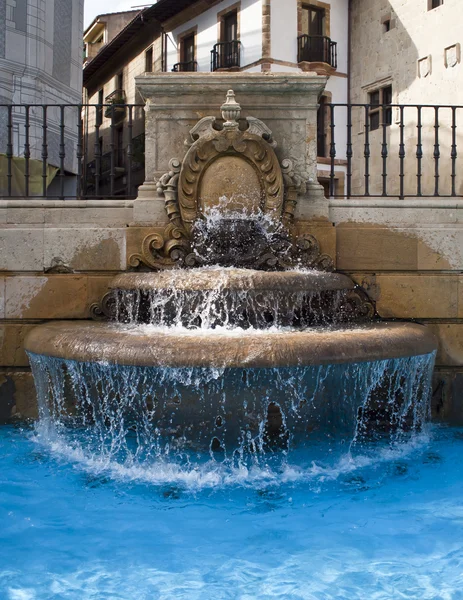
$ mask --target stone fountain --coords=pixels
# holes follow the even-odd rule
[[[424,326],[409,323],[380,321],[368,296],[346,276],[334,272],[331,257],[321,254],[317,240],[311,234],[294,235],[294,216],[299,196],[305,192],[305,182],[288,159],[279,161],[275,152],[276,143],[269,128],[257,118],[240,119],[241,108],[230,90],[221,109],[223,120],[208,115],[190,130],[185,157],[170,160],[170,170],[157,181],[158,193],[163,195],[168,222],[162,233],[152,233],[144,241],[140,252],[129,259],[133,271],[116,277],[102,302],[92,308],[94,322],[56,322],[34,328],[26,343],[38,391],[42,416],[60,424],[91,425],[95,440],[111,446],[111,452],[140,457],[174,448],[208,448],[216,455],[231,456],[246,449],[255,452],[276,444],[286,446],[336,432],[356,436],[361,422],[364,432],[372,421],[386,421],[396,428],[419,427],[427,415],[430,383],[436,347],[435,339]]]

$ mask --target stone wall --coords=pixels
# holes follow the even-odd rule
[[[0,420],[11,416],[34,417],[36,413],[35,395],[27,358],[23,349],[24,338],[33,326],[48,320],[88,319],[91,305],[99,301],[106,291],[109,282],[117,273],[126,270],[130,256],[139,251],[144,237],[157,228],[135,225],[132,201],[38,202],[0,201]],[[322,251],[336,258],[338,270],[352,276],[376,302],[378,312],[385,318],[410,319],[427,324],[440,339],[434,388],[434,418],[463,423],[463,208],[463,201],[451,200],[439,207],[430,202],[371,201],[331,201],[329,220],[298,221],[297,230],[311,232],[320,240]]]
[[[375,302],[379,314],[384,318],[416,320],[429,326],[439,339],[434,387],[433,408],[435,418],[463,423],[463,201],[459,199],[437,200],[372,200],[331,201],[330,218],[336,229],[337,269],[351,276],[363,287]]]
[[[126,269],[127,256],[138,250],[144,231],[128,227],[132,220],[132,203],[128,201],[107,202],[103,201],[85,202],[63,201],[14,201],[0,200],[0,421],[13,414],[24,417],[36,416],[35,394],[27,359],[23,347],[24,337],[36,324],[51,319],[88,319],[91,304],[100,300],[112,276]]]

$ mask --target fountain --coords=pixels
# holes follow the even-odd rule
[[[332,259],[322,253],[313,235],[294,235],[294,211],[305,184],[289,160],[278,161],[272,132],[257,118],[240,119],[240,109],[231,90],[222,109],[223,123],[214,117],[202,118],[191,131],[184,160],[171,159],[169,171],[158,182],[158,192],[163,194],[169,222],[163,233],[153,233],[144,240],[141,252],[129,259],[134,271],[117,276],[100,304],[92,307],[94,322],[55,322],[37,327],[29,334],[26,344],[37,387],[42,419],[58,430],[70,424],[87,432],[87,443],[95,450],[123,462],[144,461],[174,452],[207,449],[215,460],[242,460],[276,446],[289,449],[335,433],[350,440],[370,433],[372,422],[377,432],[386,422],[393,433],[419,428],[428,415],[429,389],[436,347],[435,338],[419,324],[380,321],[369,298],[349,277],[334,272]]]

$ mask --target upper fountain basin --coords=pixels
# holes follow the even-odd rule
[[[180,269],[154,273],[126,273],[115,277],[110,284],[110,289],[147,291],[156,290],[209,291],[214,290],[223,291],[230,290],[243,291],[247,290],[258,291],[278,291],[316,293],[326,291],[347,290],[355,288],[352,280],[345,275],[312,270],[293,270],[281,272],[270,272],[239,268],[212,268]]]
[[[216,331],[198,330],[193,331],[176,328],[161,328],[150,326],[138,326],[124,327],[112,324],[85,322],[52,322],[33,329],[26,338],[25,349],[32,353],[82,362],[105,362],[114,364],[153,367],[196,367],[239,368],[283,367],[368,362],[428,354],[436,350],[436,339],[426,327],[409,323],[375,323],[367,325],[338,328],[312,328],[300,331],[288,330],[259,331],[255,330]]]

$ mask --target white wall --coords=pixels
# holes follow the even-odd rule
[[[338,63],[337,70],[342,73],[346,74],[348,70],[348,0],[330,0],[329,4],[331,5],[330,34],[331,41],[337,42],[337,49]]]
[[[217,14],[237,2],[234,0],[225,0],[195,18],[183,24],[176,29],[169,33],[167,69],[169,72],[175,63],[179,61],[177,52],[178,36],[197,25],[197,53],[198,71],[209,72],[211,61],[211,50],[218,41],[217,37],[218,33]],[[241,65],[245,66],[259,60],[262,56],[262,0],[241,0],[240,29],[241,53]]]
[[[297,33],[298,29],[297,12],[297,0],[271,0],[271,56],[273,59],[297,63]]]

